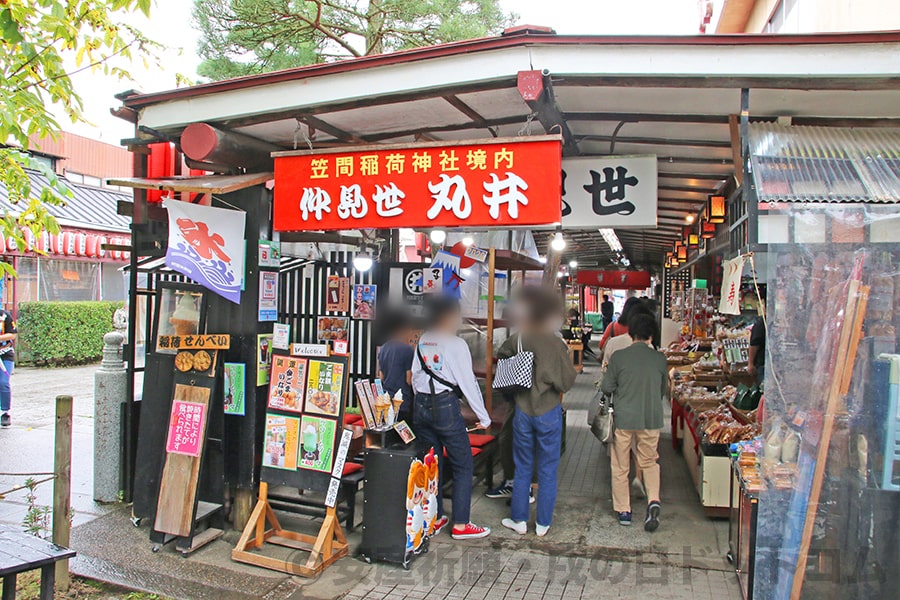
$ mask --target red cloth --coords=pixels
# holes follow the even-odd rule
[[[344,424],[349,426],[356,425],[362,425],[363,419],[361,415],[356,414],[344,413]]]

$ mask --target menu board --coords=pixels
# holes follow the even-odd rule
[[[306,382],[307,359],[277,355],[273,359],[269,392],[268,407],[274,409],[301,413]]]
[[[298,436],[300,428],[300,419],[271,414],[267,414],[264,441],[263,466],[292,470],[297,469],[298,451]]]
[[[262,461],[261,480],[273,485],[280,485],[313,491],[327,491],[331,478],[330,473],[334,466],[337,443],[342,429],[344,406],[349,386],[349,356],[291,356],[284,354],[275,354],[271,356],[271,382],[269,388]]]
[[[343,397],[344,365],[332,362],[310,359],[308,369],[309,371],[304,412],[335,417],[339,415]]]

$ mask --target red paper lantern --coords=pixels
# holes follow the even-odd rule
[[[700,237],[703,239],[714,239],[716,236],[716,225],[706,220],[701,221],[701,232]]]

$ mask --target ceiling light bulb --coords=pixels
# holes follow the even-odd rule
[[[559,252],[563,251],[566,247],[566,242],[561,231],[557,231],[550,245],[553,250]]]
[[[362,272],[368,272],[372,267],[374,262],[372,257],[364,246],[359,253],[353,258],[353,265],[355,270]]]
[[[462,244],[466,247],[470,247],[474,245],[474,238],[471,236],[465,236],[462,240]]]
[[[694,215],[690,215],[690,214],[686,216],[685,220],[688,224],[692,224],[693,223],[695,219]]]
[[[441,245],[445,242],[447,235],[445,231],[440,229],[436,229],[431,231],[430,235],[430,239],[433,244]]]
[[[546,264],[548,259],[547,258],[546,256],[539,256],[538,258],[538,262],[542,264]]]
[[[571,260],[569,263],[569,267],[573,269],[577,268],[578,264],[577,260]]]

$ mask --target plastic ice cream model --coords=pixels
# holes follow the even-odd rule
[[[398,389],[391,401],[393,406],[393,421],[396,421],[398,419],[400,408],[403,402],[402,390]]]
[[[169,323],[173,326],[176,335],[192,335],[198,333],[197,329],[200,317],[199,311],[191,294],[186,293],[181,295],[178,301],[175,309],[169,319]]]

